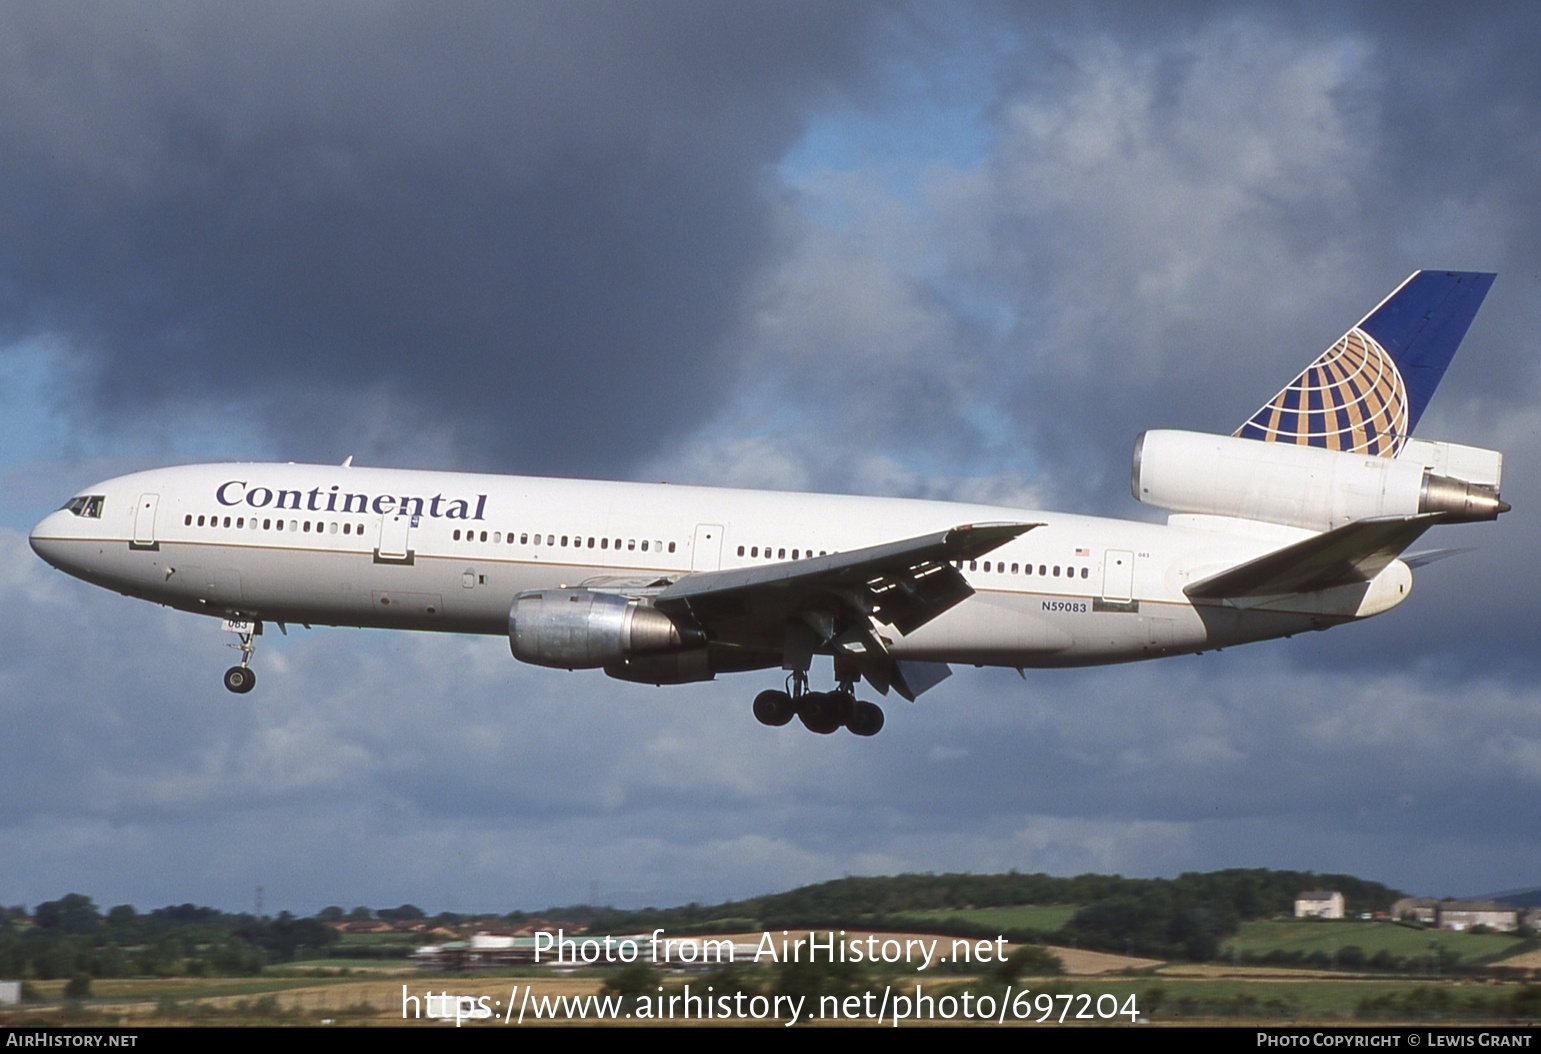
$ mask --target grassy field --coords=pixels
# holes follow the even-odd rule
[[[959,921],[997,931],[1016,930],[1034,930],[1047,933],[1055,932],[1067,923],[1079,908],[1074,905],[1027,905],[1023,906],[968,909],[949,911],[906,912],[897,917],[921,923],[933,923]]]
[[[1383,950],[1402,958],[1430,957],[1435,946],[1446,961],[1453,952],[1463,964],[1484,963],[1504,958],[1523,949],[1525,945],[1519,938],[1502,934],[1475,934],[1418,929],[1389,923],[1352,920],[1281,920],[1245,923],[1235,938],[1224,945],[1224,953],[1231,956],[1235,950],[1255,957],[1274,951],[1332,954],[1350,946],[1361,948],[1367,957]]]
[[[1299,971],[1208,968],[1212,976],[1168,975],[1159,968],[1124,977],[1045,979],[1023,979],[1013,991],[1015,1009],[1034,1019],[1103,1006],[1105,1011],[1135,1009],[1151,1022],[1361,1023],[1397,1021],[1498,1022],[1533,1021],[1541,1014],[1541,988],[1517,984],[1354,978]],[[605,978],[525,970],[471,975],[422,974],[389,977],[265,977],[253,979],[185,979],[99,982],[93,998],[65,1009],[58,1002],[0,1016],[0,1025],[17,1026],[46,1022],[135,1026],[177,1025],[314,1024],[445,1027],[445,1022],[403,1018],[403,987],[419,1000],[431,991],[482,999],[497,1012],[523,997],[583,997],[598,994]],[[1003,989],[956,977],[929,977],[910,972],[868,977],[868,986],[913,996],[918,983],[932,998],[991,995],[1000,1000]],[[664,995],[681,993],[688,983],[698,995],[709,981],[698,975],[664,979]],[[741,982],[766,991],[773,980],[769,967],[742,968]],[[62,996],[62,983],[37,984],[38,994],[55,1001]],[[1130,1025],[1127,1013],[1104,1013],[1101,1023]],[[465,1022],[466,1027],[501,1025],[501,1021]]]

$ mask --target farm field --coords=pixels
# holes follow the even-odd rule
[[[1236,936],[1223,944],[1225,956],[1246,955],[1255,958],[1272,952],[1341,954],[1344,948],[1357,947],[1368,957],[1382,951],[1401,958],[1432,957],[1433,950],[1438,950],[1442,960],[1448,961],[1453,952],[1465,964],[1494,962],[1523,951],[1528,945],[1519,938],[1505,934],[1483,934],[1423,929],[1383,922],[1352,920],[1277,920],[1244,923]]]
[[[1078,909],[1078,905],[1025,905],[1019,906],[927,911],[898,912],[895,917],[922,923],[939,923],[958,921],[1000,932],[1016,930],[1035,930],[1047,933],[1055,932],[1065,925]]]
[[[0,1015],[0,1026],[76,1024],[126,1027],[279,1025],[364,1027],[455,1027],[453,1022],[429,1019],[424,996],[445,992],[479,1001],[493,1012],[492,1021],[463,1020],[462,1027],[503,1027],[502,1014],[511,1003],[541,1001],[549,1014],[541,1023],[594,1024],[599,1016],[592,998],[616,991],[617,971],[522,968],[470,973],[419,972],[397,964],[341,969],[318,960],[251,978],[190,978],[99,980],[90,999],[65,1003],[62,982],[37,982],[32,987],[43,1002]],[[1493,982],[1449,978],[1383,977],[1337,972],[1211,964],[1168,964],[1053,948],[1069,968],[1100,971],[1056,977],[1019,976],[1013,984],[1014,1006],[1034,1017],[1046,1009],[1051,1020],[1066,1008],[1100,1007],[1107,1012],[1088,1023],[1128,1027],[1134,1008],[1146,1024],[1244,1024],[1527,1023],[1541,1019],[1541,986],[1517,981]],[[934,999],[1004,997],[1004,983],[989,976],[926,974],[910,969],[865,969],[852,975],[859,989],[915,996],[918,986]],[[638,991],[665,999],[706,991],[707,984],[769,995],[787,978],[770,965],[737,965],[730,974],[652,974]],[[1305,940],[1287,935],[1291,924],[1265,924],[1252,939]],[[672,1024],[738,1022],[677,1016]],[[818,992],[809,992],[807,1007],[819,1006]]]

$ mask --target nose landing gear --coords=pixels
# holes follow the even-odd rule
[[[227,643],[228,647],[236,648],[242,652],[242,659],[241,663],[228,669],[223,676],[223,682],[226,689],[235,694],[244,694],[249,692],[255,687],[256,675],[250,664],[255,648],[254,638],[262,633],[262,622],[224,620],[221,627],[228,632],[235,633],[239,638],[239,643]]]

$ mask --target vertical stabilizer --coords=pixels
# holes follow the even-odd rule
[[[1238,437],[1394,458],[1412,433],[1496,276],[1478,272],[1418,271],[1233,433]]]

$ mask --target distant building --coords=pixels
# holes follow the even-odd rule
[[[1518,909],[1494,902],[1474,902],[1425,898],[1403,898],[1392,906],[1392,918],[1404,921],[1415,921],[1438,928],[1456,931],[1466,930],[1478,925],[1483,925],[1501,932],[1512,932],[1518,928],[1520,919]]]
[[[1439,901],[1433,898],[1409,898],[1401,898],[1392,905],[1391,916],[1396,921],[1413,921],[1429,925],[1437,924]]]
[[[1345,900],[1341,892],[1321,890],[1301,892],[1295,900],[1294,915],[1298,918],[1316,918],[1341,919],[1345,917]]]
[[[1439,928],[1459,931],[1482,925],[1501,932],[1512,932],[1518,928],[1519,916],[1517,909],[1490,901],[1483,902],[1440,901],[1437,923]]]

